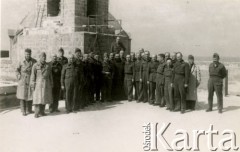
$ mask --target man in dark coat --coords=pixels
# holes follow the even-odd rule
[[[140,73],[142,58],[141,60],[141,55],[142,54],[138,53],[136,55],[136,61],[134,63],[134,74],[135,72],[134,76],[135,90],[135,98],[138,103],[140,100],[140,98],[139,100],[141,90],[140,83]]]
[[[174,97],[176,104],[175,102],[175,107],[174,111],[178,111],[181,110],[181,113],[184,114],[186,109],[186,95],[188,87],[189,75],[189,67],[188,63],[187,63],[182,59],[182,55],[179,51],[179,53],[177,53],[177,61],[174,65],[173,73],[174,73],[173,77],[174,93]]]
[[[99,55],[95,54],[97,55],[94,56],[95,62],[94,78],[95,90],[94,90],[96,97],[96,101],[99,102],[100,100],[100,95],[102,84],[102,63],[100,62]]]
[[[60,64],[57,60],[57,56],[58,55],[54,54],[51,62],[50,63],[52,69],[53,85],[52,94],[53,92],[53,103],[50,105],[49,110],[50,108],[50,113],[57,112],[61,112],[58,109],[59,100],[61,87],[61,75],[62,67],[61,62]]]
[[[210,64],[209,69],[209,75],[210,77],[208,83],[208,104],[209,106],[207,110],[205,111],[209,112],[212,111],[213,102],[213,98],[214,92],[215,91],[217,96],[218,110],[219,113],[222,113],[223,105],[223,80],[227,75],[227,71],[224,65],[225,64],[223,64],[219,62],[220,58],[218,54],[216,53],[214,53],[213,58],[213,63]]]
[[[79,109],[77,109],[78,96],[77,98],[79,91],[79,78],[78,80],[79,73],[78,69],[75,63],[74,62],[74,55],[71,55],[69,59],[69,60],[68,64],[64,65],[62,71],[61,78],[61,82],[62,90],[65,90],[66,94],[66,109],[67,113],[74,112],[75,112]]]
[[[157,69],[156,84],[156,103],[154,104],[159,105],[161,106],[159,107],[163,107],[165,106],[164,93],[164,77],[163,72],[164,74],[165,60],[165,55],[163,54],[159,54],[158,56],[159,60],[158,58],[159,62],[159,65]]]
[[[23,116],[25,116],[29,113],[33,113],[32,108],[32,99],[33,101],[32,91],[30,87],[30,78],[33,66],[37,61],[31,57],[31,51],[30,49],[26,49],[25,52],[25,60],[21,61],[18,66],[16,70],[16,74],[18,82],[17,93],[17,98],[20,99],[20,105]]]
[[[120,58],[119,54],[117,54],[115,55],[114,64],[115,69],[114,67],[113,85],[114,86],[113,89],[113,99],[118,101],[119,100],[123,100],[127,99],[125,97],[125,93],[123,87],[124,89],[124,65]]]
[[[144,54],[144,57],[141,64],[140,73],[140,80],[142,89],[142,93],[141,91],[139,95],[140,100],[144,102],[145,103],[149,101],[148,91],[149,85],[149,70],[150,58],[150,54],[147,50]]]
[[[58,51],[58,61],[62,66],[62,67],[66,64],[68,63],[68,59],[64,56],[64,49],[62,48],[61,47]],[[60,93],[60,99],[63,100],[65,98],[65,94],[63,90],[61,90]]]
[[[92,90],[94,86],[93,85],[94,76],[93,73],[92,65],[89,60],[89,56],[88,54],[84,54],[83,59],[83,81],[84,79],[83,86],[83,97],[84,97],[83,101],[84,103],[84,107],[88,106],[93,103],[92,96]]]
[[[96,62],[94,57],[94,53],[92,52],[90,52],[89,55],[88,59],[89,67],[88,71],[91,76],[91,79],[89,79],[90,83],[91,88],[90,86],[89,91],[89,99],[91,104],[93,104],[95,102],[94,97],[96,84],[95,81],[96,83],[95,79],[96,73],[95,74],[96,68]]]
[[[134,74],[134,64],[131,60],[130,55],[127,55],[126,57],[126,61],[124,67],[124,85],[125,93],[127,97],[129,102],[131,102],[133,99],[133,90]]]
[[[170,58],[166,59],[166,62],[164,68],[164,98],[166,103],[167,109],[168,110],[173,111],[174,107],[173,100],[173,86],[172,82],[173,72],[172,60],[173,59]]]
[[[108,55],[106,54],[104,54],[104,60],[102,66],[103,64],[103,68],[102,72],[103,76],[103,80],[102,97],[102,101],[105,102],[107,101],[110,102],[112,101],[112,87],[113,73],[114,75],[113,71],[113,67],[111,63],[109,61]]]
[[[75,51],[75,60],[74,58],[75,63],[78,73],[79,87],[78,91],[77,96],[76,108],[74,109],[79,110],[84,108],[83,103],[84,105],[83,101],[84,97],[82,96],[84,96],[83,91],[84,75],[83,64],[81,50],[78,48],[76,48]]]
[[[156,85],[156,80],[157,70],[159,63],[157,59],[157,55],[154,55],[151,62],[149,64],[149,94],[150,98],[149,102],[150,104],[154,104],[155,102]]]
[[[111,52],[116,54],[120,54],[118,53],[122,50],[125,52],[126,49],[122,42],[120,41],[120,37],[117,37],[115,42],[112,43],[111,48]]]
[[[124,64],[126,60],[125,55],[123,50],[121,50],[119,54],[120,55],[120,59],[121,59]]]

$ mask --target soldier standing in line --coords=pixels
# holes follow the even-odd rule
[[[139,95],[141,91],[140,84],[140,74],[141,62],[142,62],[141,58],[141,54],[139,53],[137,53],[136,56],[136,61],[134,63],[134,74],[135,72],[134,76],[135,90],[135,98],[138,103],[140,101],[139,96],[141,95]]]
[[[170,58],[170,54],[171,53],[167,52],[165,54],[165,63],[167,59]]]
[[[95,61],[95,69],[94,74],[95,76],[94,75],[95,92],[94,90],[96,97],[96,101],[99,102],[100,100],[100,95],[102,84],[102,63],[100,62],[99,55],[96,54],[94,57]]]
[[[119,54],[120,55],[120,59],[121,59],[124,64],[126,60],[126,59],[124,55],[124,51],[122,49]]]
[[[103,82],[102,97],[102,101],[104,102],[108,102],[106,101],[111,102],[112,100],[112,84],[113,76],[114,72],[113,74],[113,68],[111,63],[110,65],[109,59],[107,54],[104,54],[103,68],[102,72],[103,76]]]
[[[96,62],[94,58],[94,54],[95,53],[91,52],[90,51],[88,60],[89,64],[89,70],[88,68],[89,72],[90,76],[91,74],[91,79],[89,79],[90,83],[91,88],[90,86],[89,91],[90,91],[89,94],[89,99],[91,104],[95,103],[94,96],[96,84],[94,83],[95,81],[95,75],[96,77],[95,73],[96,69],[95,70],[96,66],[95,64]]]
[[[176,57],[177,53],[176,52],[172,52],[174,53],[171,53],[172,63],[173,67],[174,65],[177,61]]]
[[[188,58],[188,62],[190,69],[189,82],[188,87],[188,91],[186,97],[187,102],[186,105],[187,109],[195,110],[195,107],[197,99],[197,94],[198,90],[197,89],[199,86],[201,82],[201,76],[200,69],[196,64],[194,61],[194,57],[193,55],[189,55]]]
[[[38,62],[37,63],[33,65],[31,76],[31,87],[34,92],[33,93],[33,103],[35,106],[35,118],[37,118],[40,116],[45,116],[45,105],[48,104],[52,104],[53,99],[52,96],[53,82],[52,73],[52,69],[50,64],[46,62],[46,56],[45,52],[44,52],[40,54],[40,58]]]
[[[144,54],[144,59],[143,57],[142,62],[140,70],[140,80],[142,87],[141,85],[142,89],[142,92],[140,92],[140,97],[138,97],[142,100],[143,100],[144,103],[148,102],[149,99],[147,98],[149,97],[148,94],[149,78],[149,70],[150,58],[150,54],[147,50]]]
[[[93,88],[92,83],[93,77],[92,73],[92,69],[91,69],[92,67],[89,61],[89,56],[88,54],[84,54],[83,59],[83,81],[84,79],[83,86],[83,104],[84,102],[83,106],[86,107],[90,105],[91,103],[92,105],[91,100],[91,95],[92,95],[90,91],[89,91],[92,86]]]
[[[32,99],[33,99],[32,95],[32,91],[30,87],[30,78],[33,65],[37,62],[37,61],[31,57],[31,50],[29,49],[25,49],[25,60],[19,63],[19,64],[16,70],[16,74],[18,82],[17,93],[16,95],[19,100],[20,98],[20,104],[22,115],[25,116],[28,114],[33,113],[32,108]]]
[[[52,69],[53,85],[52,94],[53,92],[53,103],[51,104],[49,108],[50,112],[50,113],[57,112],[61,112],[58,109],[59,101],[61,86],[61,76],[62,66],[57,60],[57,56],[55,53],[52,58],[52,61],[50,63]]]
[[[74,58],[75,63],[78,73],[79,86],[77,94],[76,110],[79,110],[84,108],[83,105],[83,85],[84,81],[83,70],[83,64],[81,50],[78,48],[76,48],[75,51],[75,60]]]
[[[181,52],[177,53],[177,61],[174,66],[173,73],[174,73],[173,78],[174,92],[174,96],[175,100],[174,101],[176,102],[174,111],[178,111],[181,110],[181,113],[184,114],[186,109],[186,95],[188,87],[189,77],[189,67],[188,63],[187,63],[181,58],[183,57],[181,53],[179,53]]]
[[[126,49],[122,42],[120,41],[120,37],[117,37],[115,42],[112,43],[111,48],[111,52],[116,54],[120,54],[118,53],[122,50],[125,52]]]
[[[133,80],[134,76],[134,64],[131,60],[131,59],[130,55],[127,55],[126,57],[126,61],[124,67],[124,85],[125,93],[129,102],[131,102],[133,99],[133,86],[134,78]]]
[[[210,77],[208,81],[208,106],[209,106],[206,112],[211,112],[212,110],[213,103],[213,99],[214,91],[215,91],[217,96],[218,110],[219,113],[222,113],[223,105],[223,80],[227,75],[227,71],[224,65],[225,64],[223,64],[219,62],[220,58],[218,54],[216,53],[214,53],[213,56],[213,64],[212,62],[209,66],[209,75]]]
[[[68,59],[64,56],[64,52],[63,48],[60,48],[58,51],[58,61],[62,66],[63,68],[64,65],[68,63]],[[65,98],[65,93],[62,89],[60,92],[60,100],[66,99]]]
[[[124,65],[120,58],[119,54],[116,54],[115,57],[115,61],[114,63],[115,67],[113,81],[113,93],[114,97],[113,95],[113,100],[117,100],[116,101],[120,100],[124,100],[126,99],[125,97],[125,93],[123,87],[124,89]]]
[[[71,112],[75,112],[78,110],[77,107],[78,98],[77,97],[79,93],[79,80],[78,75],[79,77],[78,69],[74,62],[74,55],[71,55],[69,58],[69,60],[68,64],[64,65],[63,70],[62,68],[61,81],[61,86],[62,90],[65,90],[66,94],[66,108],[67,114]]]
[[[163,76],[165,65],[165,56],[164,54],[160,54],[158,55],[159,65],[157,69],[156,84],[156,103],[154,104],[159,105],[161,106],[159,107],[164,107],[166,103],[165,104],[164,95],[164,74]]]
[[[168,110],[173,111],[174,107],[173,100],[173,87],[172,83],[173,71],[172,60],[173,59],[169,58],[167,60],[166,58],[166,63],[164,69],[164,98],[166,103],[167,109],[165,110]]]
[[[149,81],[148,79],[149,83],[149,95],[150,99],[149,102],[150,104],[154,104],[155,102],[156,85],[156,81],[157,69],[159,65],[159,63],[157,59],[157,55],[153,55],[152,60],[149,64]]]

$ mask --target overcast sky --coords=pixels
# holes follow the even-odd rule
[[[206,56],[210,55],[214,52],[218,52],[222,55],[227,56],[240,56],[240,6],[240,0],[110,0],[110,12],[118,19],[122,19],[124,29],[131,34],[132,42],[132,51],[136,51],[142,48],[149,50],[154,53],[169,51],[181,51],[185,54],[192,54],[200,56]],[[27,13],[34,8],[34,4],[35,0],[1,0],[1,20],[2,18],[1,33],[2,45],[1,49],[9,49],[9,43],[7,33],[7,28],[16,28],[18,24]]]

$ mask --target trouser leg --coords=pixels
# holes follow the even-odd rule
[[[154,87],[154,82],[150,82],[149,87],[149,94],[150,100],[149,101],[150,103],[154,103],[155,90],[154,89],[155,85]]]
[[[20,104],[21,112],[24,114],[26,114],[26,101],[24,100],[20,100]]]
[[[218,110],[222,110],[223,108],[223,84],[219,83],[221,84],[217,83],[215,85],[215,91],[217,96]]]
[[[33,106],[35,106],[35,117],[40,115],[40,106],[41,105],[37,104]]]
[[[210,79],[209,78],[208,85],[208,109],[211,110],[212,110],[213,105],[213,101],[214,89],[213,81]]]
[[[163,107],[166,105],[166,102],[164,98],[164,87],[162,84],[160,87],[160,102],[161,100],[160,106]]]
[[[139,95],[138,100],[140,101],[144,101],[144,97],[143,88],[143,82],[139,82]]]
[[[180,93],[178,83],[175,82],[174,85],[174,95],[175,107],[174,111],[175,109],[175,111],[180,110],[180,101],[181,103],[180,98]]]
[[[32,107],[33,101],[32,100],[30,101],[26,101],[26,105],[27,111],[28,113],[32,113],[33,111],[32,112]]]
[[[180,97],[181,101],[180,99],[181,103],[181,110],[184,110],[182,111],[186,110],[186,89],[185,89],[183,81],[181,83],[180,81],[179,88],[180,93]]]
[[[138,102],[139,98],[139,81],[135,81],[135,100],[137,100]]]
[[[169,108],[171,108],[170,103],[169,95],[168,84],[169,86],[168,82],[165,82],[164,91],[164,100],[165,98],[167,108],[171,109]]]
[[[133,83],[130,79],[129,81],[128,79],[127,84],[128,98],[128,100],[132,100],[133,98]]]

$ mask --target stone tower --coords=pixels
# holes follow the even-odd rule
[[[83,53],[95,52],[101,56],[102,54],[111,50],[111,45],[117,36],[120,37],[122,42],[126,48],[126,53],[131,52],[131,40],[129,36],[122,28],[120,22],[113,17],[109,12],[109,0],[36,0],[35,9],[24,17],[15,33],[13,32],[9,33],[9,36],[12,43],[10,52],[13,62],[12,67],[16,63],[24,58],[24,50],[28,48],[32,49],[32,55],[34,58],[38,58],[38,54],[44,51],[47,55],[47,59],[50,60],[51,55],[59,50],[59,48],[64,48],[66,56],[74,52],[75,48],[80,48]]]

